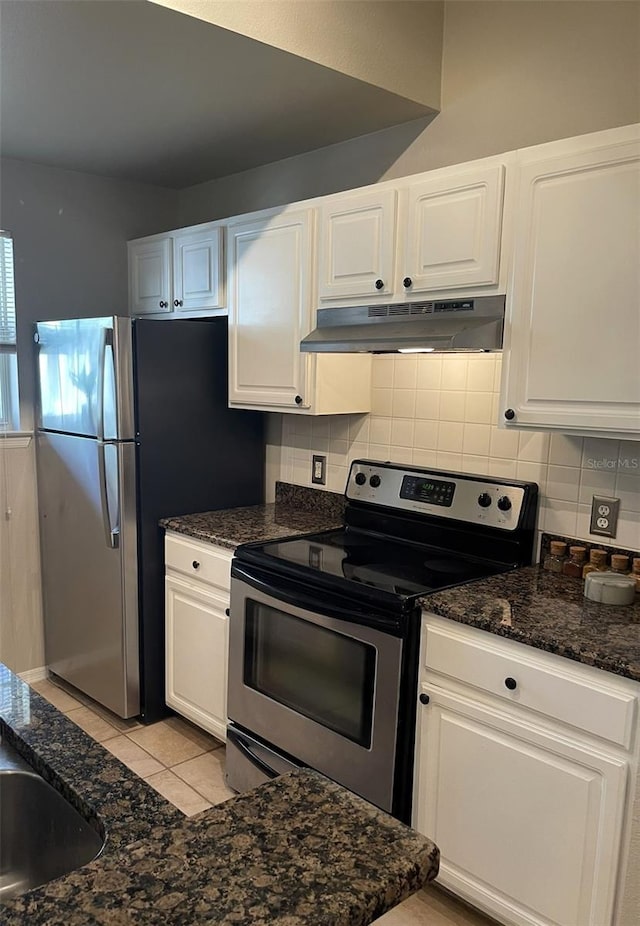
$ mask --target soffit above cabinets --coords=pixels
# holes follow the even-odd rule
[[[0,6],[1,23],[0,76],[3,156],[178,189],[413,120],[435,117],[436,111],[429,106],[243,35],[143,0],[78,2],[71,0],[3,0]]]

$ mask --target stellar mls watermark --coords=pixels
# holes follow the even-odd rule
[[[622,472],[628,471],[632,473],[636,472],[640,472],[640,456],[619,456],[617,457],[597,457],[599,458],[590,457],[586,459],[585,464],[587,468],[599,470],[608,470]]]

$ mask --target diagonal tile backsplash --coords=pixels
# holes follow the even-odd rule
[[[371,414],[321,417],[282,415],[282,441],[279,480],[311,487],[311,454],[327,454],[327,490],[343,492],[351,460],[362,457],[538,482],[541,490],[538,530],[589,540],[609,542],[588,533],[592,494],[612,495],[621,498],[617,537],[609,543],[638,550],[640,546],[640,442],[574,437],[561,434],[507,431],[497,428],[501,364],[501,354],[449,354],[441,355],[381,355],[373,357],[373,402]]]

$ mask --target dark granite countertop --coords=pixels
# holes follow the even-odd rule
[[[630,606],[611,606],[590,601],[583,598],[583,581],[547,572],[537,565],[520,569],[421,598],[420,604],[426,611],[635,680],[640,682],[640,595]]]
[[[4,666],[0,666],[0,734],[64,794],[107,840],[102,856],[87,866],[10,901],[0,911],[2,926],[104,926],[162,926],[197,924],[246,926],[358,926],[369,923],[437,875],[439,855],[433,843],[323,776],[308,770],[298,770],[188,819]]]
[[[202,541],[233,549],[242,543],[263,541],[339,527],[343,522],[344,498],[334,493],[279,483],[276,487],[276,499],[274,503],[190,514],[162,519],[160,523],[165,529],[178,532]]]

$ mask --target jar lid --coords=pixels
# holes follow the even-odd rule
[[[622,554],[612,554],[611,559],[611,564],[614,569],[624,569],[628,567],[629,561],[629,556]]]
[[[639,572],[640,574],[640,557],[634,557],[632,561],[632,567],[634,572]]]
[[[572,556],[586,556],[586,547],[582,546],[570,546],[569,551]]]
[[[607,557],[607,552],[603,550],[597,549],[592,549],[590,552],[590,562],[600,564],[606,563]]]
[[[565,553],[567,546],[566,542],[556,541],[551,541],[550,545],[551,553],[555,555],[561,555]]]
[[[585,579],[584,596],[588,599],[605,604],[620,605],[625,605],[633,603],[635,596],[635,581],[632,577],[610,572],[590,572]]]

